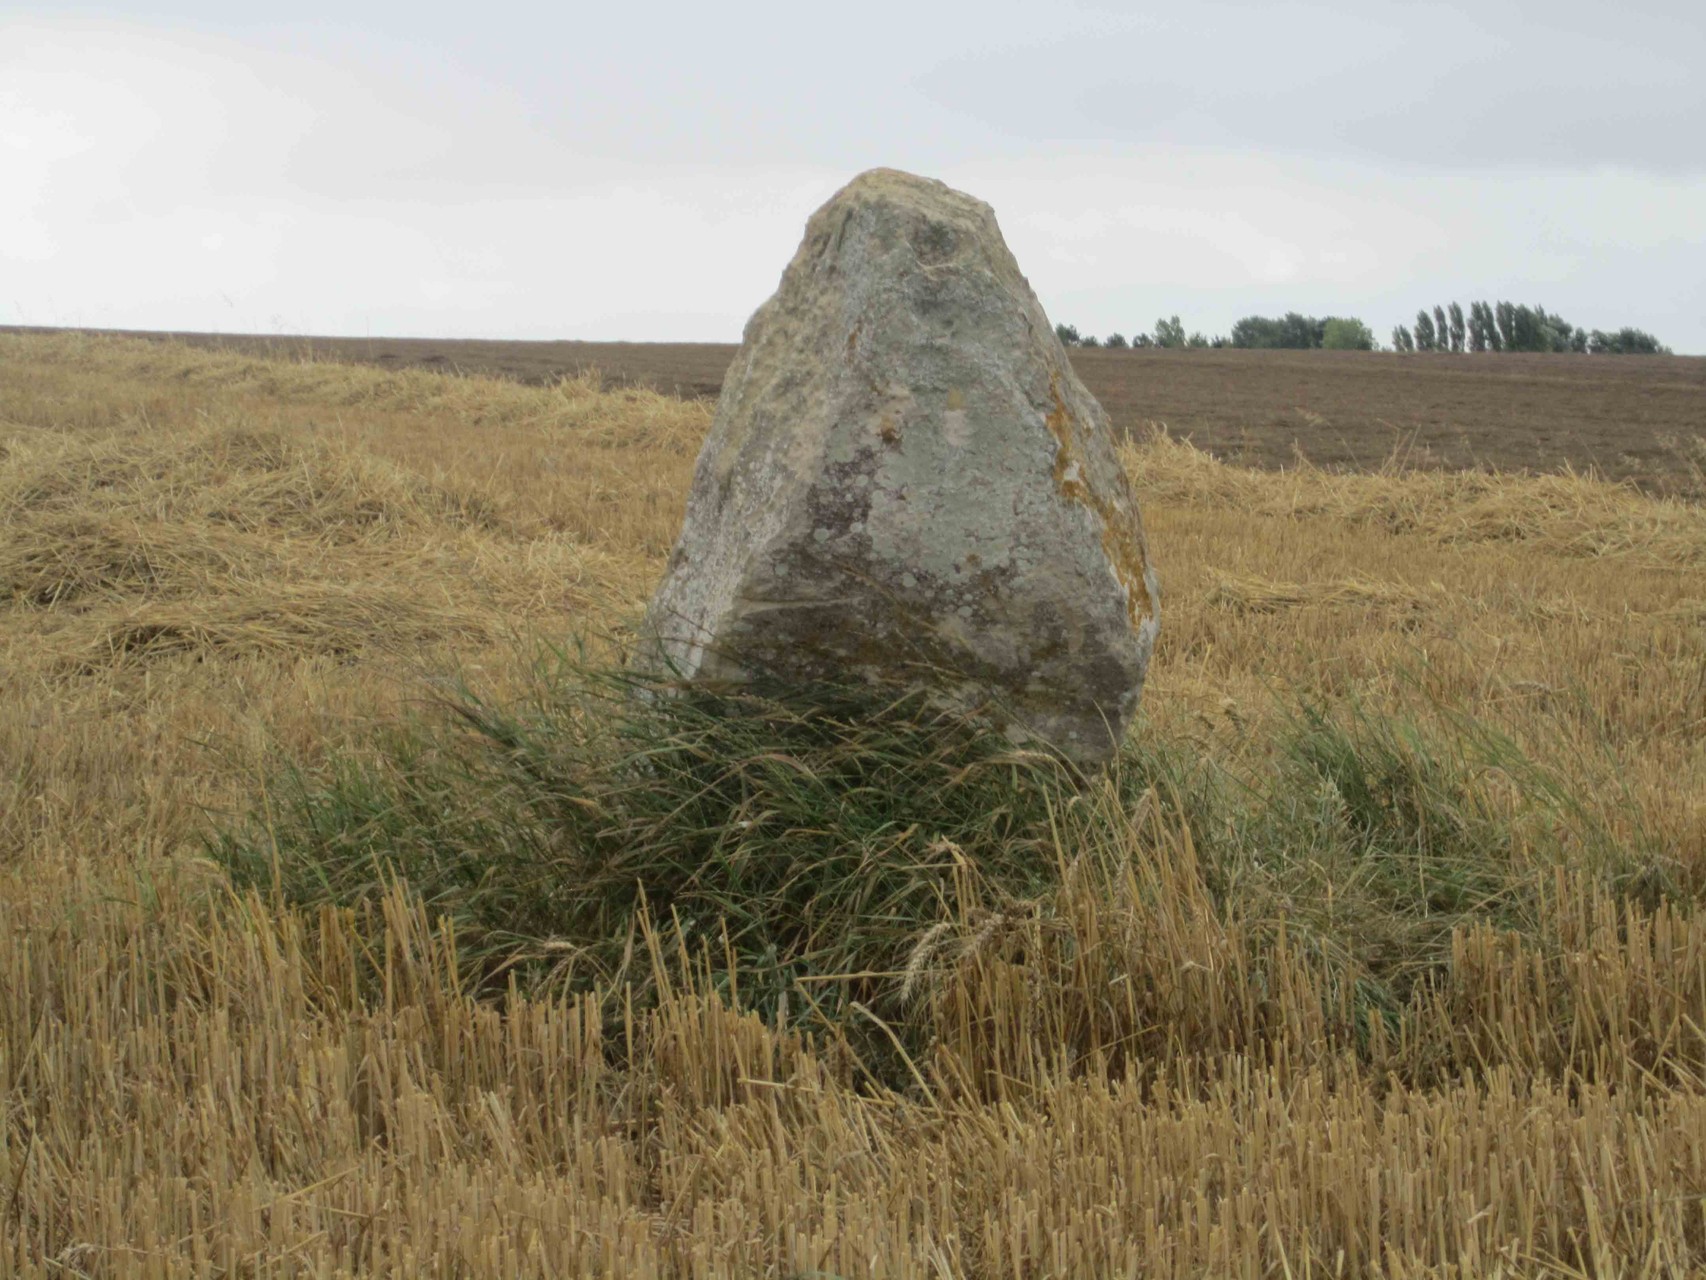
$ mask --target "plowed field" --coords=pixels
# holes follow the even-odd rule
[[[1608,478],[1632,480],[1649,492],[1706,498],[1706,358],[1223,351],[1097,351],[1076,351],[1073,365],[1119,427],[1139,435],[1155,423],[1222,458],[1265,468],[1288,466],[1300,455],[1324,467],[1370,470],[1390,465],[1517,471],[1596,470]],[[682,344],[172,335],[192,343],[278,355],[304,355],[392,367],[452,368],[540,383],[596,367],[611,385],[642,385],[681,396],[714,397],[736,348],[731,344]]]

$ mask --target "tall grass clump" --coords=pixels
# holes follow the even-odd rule
[[[1350,976],[1351,1005],[1361,1038],[1375,1017],[1394,1030],[1416,995],[1447,978],[1454,932],[1475,921],[1532,938],[1539,934],[1536,865],[1582,865],[1587,851],[1604,852],[1603,829],[1562,780],[1524,754],[1512,740],[1466,715],[1448,715],[1431,726],[1412,716],[1378,712],[1353,700],[1334,708],[1303,700],[1287,711],[1276,729],[1274,779],[1243,841],[1249,848],[1285,851],[1261,870],[1299,947],[1328,956],[1331,969]]]
[[[929,1022],[954,1061],[949,1071],[982,1093],[1005,1097],[1067,1071],[1119,1072],[1139,1066],[1238,1054],[1257,1062],[1326,1063],[1345,1055],[1415,1083],[1433,1082],[1468,1065],[1439,1002],[1458,986],[1463,937],[1477,930],[1548,963],[1571,949],[1547,894],[1561,873],[1615,901],[1638,899],[1644,882],[1627,874],[1636,857],[1610,835],[1600,813],[1568,780],[1523,753],[1508,737],[1465,715],[1424,716],[1347,701],[1335,706],[1296,700],[1276,706],[1243,762],[1227,759],[1189,735],[1141,718],[1113,770],[1074,795],[1055,817],[1059,883],[1026,911],[929,938],[944,960],[927,982]]]
[[[934,709],[916,694],[847,687],[792,689],[786,699],[759,686],[711,694],[672,689],[620,667],[595,667],[554,653],[525,697],[499,703],[461,685],[407,722],[384,731],[369,752],[312,773],[288,767],[268,784],[266,804],[251,823],[219,832],[213,848],[239,879],[301,905],[371,901],[398,879],[455,924],[474,975],[485,981],[518,968],[531,980],[613,988],[650,982],[650,963],[638,938],[646,920],[672,930],[689,949],[709,948],[729,974],[739,973],[744,1003],[762,1012],[835,1011],[850,999],[879,999],[921,929],[978,904],[1037,894],[1052,876],[1048,813],[1074,779],[1070,765],[1045,751],[1021,750],[962,715]]]
[[[1533,758],[1505,733],[1467,714],[1434,705],[1378,709],[1354,697],[1331,703],[1297,694],[1278,701],[1242,765],[1190,743],[1140,731],[1122,755],[1122,789],[1131,797],[1150,791],[1166,820],[1185,831],[1202,858],[1204,879],[1219,900],[1247,907],[1276,903],[1299,932],[1331,908],[1339,941],[1356,941],[1369,971],[1397,981],[1403,973],[1444,963],[1451,930],[1471,917],[1523,933],[1538,928],[1533,896],[1537,870],[1567,865],[1600,877],[1614,892],[1635,886],[1642,850],[1614,839],[1597,804],[1556,769]]]

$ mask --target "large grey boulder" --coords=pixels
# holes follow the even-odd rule
[[[642,659],[690,683],[742,682],[761,675],[797,682],[864,680],[926,684],[954,706],[981,707],[1017,738],[1035,735],[1087,764],[1110,756],[1135,710],[1158,628],[1158,592],[1135,499],[1116,456],[1106,413],[1082,385],[985,204],[935,181],[881,168],[859,175],[815,213],[775,295],[752,316],[724,384],[712,430],[699,457],[681,535],[646,616]]]

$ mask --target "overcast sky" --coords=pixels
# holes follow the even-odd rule
[[[1706,353],[1706,23],[1699,0],[1525,3],[1004,3],[578,3],[159,0],[97,4],[0,1],[0,323],[320,334],[735,341],[747,316],[773,290],[811,211],[857,171],[884,164],[938,177],[987,201],[1050,316],[1093,333],[1148,331],[1165,314],[1211,334],[1249,313],[1358,314],[1385,338],[1423,304],[1488,297],[1542,304],[1587,327],[1642,326],[1681,352]]]

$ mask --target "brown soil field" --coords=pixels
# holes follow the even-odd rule
[[[1413,354],[1221,350],[1116,352],[1075,351],[1074,367],[1120,428],[1139,436],[1156,423],[1219,458],[1266,469],[1293,466],[1300,455],[1320,467],[1365,471],[1398,465],[1430,468],[1549,472],[1570,468],[1635,483],[1648,492],[1699,499],[1706,493],[1706,358],[1425,355]],[[598,369],[608,387],[643,386],[675,395],[714,397],[736,348],[733,344],[509,341],[178,334],[140,334],[249,353],[464,371],[540,384]]]

